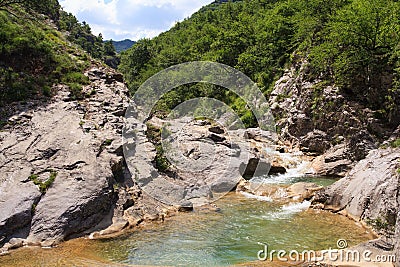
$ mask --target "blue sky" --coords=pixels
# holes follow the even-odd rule
[[[85,21],[91,26],[92,30],[96,35],[102,33],[104,39],[122,40],[128,38],[133,40],[137,40],[144,37],[151,38],[168,29],[173,26],[176,22],[188,17],[203,6],[213,2],[212,0],[118,0],[58,0],[65,11],[73,13],[80,21]]]

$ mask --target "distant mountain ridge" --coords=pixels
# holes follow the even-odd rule
[[[124,39],[126,40],[119,41],[115,41],[111,40],[114,47],[117,53],[119,53],[123,51],[127,50],[133,46],[136,42],[129,39]]]

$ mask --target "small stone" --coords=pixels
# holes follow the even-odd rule
[[[9,253],[8,248],[3,248],[5,247],[1,248],[0,249],[0,256],[4,256],[10,254],[10,251]]]
[[[94,232],[93,232],[89,235],[89,239],[95,239],[101,236],[100,232],[98,231]]]
[[[8,243],[4,245],[4,247],[10,249],[8,250],[15,249],[22,247],[24,243],[24,239],[18,238],[12,238]]]
[[[177,206],[177,210],[180,212],[188,212],[193,211],[193,203],[189,201],[186,201],[181,203],[179,204],[181,205]]]
[[[99,232],[101,233],[98,233],[102,236],[107,235],[109,235],[120,232],[129,225],[129,222],[125,220],[122,220],[118,222],[113,224],[106,229]]]

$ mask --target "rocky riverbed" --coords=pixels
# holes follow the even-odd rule
[[[120,74],[94,63],[85,73],[92,83],[83,89],[83,99],[74,99],[66,86],[57,86],[57,96],[46,102],[38,100],[9,106],[7,124],[0,132],[0,240],[3,252],[26,245],[53,246],[72,238],[83,236],[101,238],[136,226],[144,222],[160,222],[172,214],[191,210],[195,207],[211,203],[227,192],[235,190],[259,197],[288,202],[312,201],[314,208],[327,210],[345,215],[370,227],[381,237],[372,243],[377,248],[398,253],[400,248],[399,208],[400,149],[389,148],[389,144],[400,137],[400,129],[395,130],[385,144],[387,148],[376,149],[379,142],[364,131],[368,125],[360,122],[355,130],[359,137],[343,138],[336,128],[317,129],[302,125],[308,113],[292,96],[281,103],[272,105],[273,110],[282,112],[288,117],[277,122],[283,129],[280,134],[256,129],[231,130],[213,121],[185,118],[173,121],[150,118],[145,123],[129,118],[124,140],[122,136],[126,124],[125,113],[129,103],[128,91]],[[303,175],[317,175],[345,177],[326,189],[314,183],[303,182],[284,187],[261,182],[255,178],[274,174],[277,178],[294,170]],[[302,81],[288,73],[286,78],[278,81],[272,96],[291,90],[291,95],[307,94],[292,85]],[[165,147],[160,155],[161,135],[166,124],[168,127],[172,156]],[[175,164],[163,166],[164,157],[171,157]],[[333,98],[337,93],[332,88],[323,92]],[[333,136],[327,134],[331,130],[337,134],[333,143]],[[309,128],[301,130],[299,124]]]
[[[83,89],[83,99],[74,99],[67,87],[57,86],[57,96],[46,102],[38,100],[9,106],[8,114],[12,114],[0,133],[1,160],[0,193],[0,239],[4,252],[10,249],[28,245],[52,246],[68,239],[90,234],[93,238],[114,233],[137,225],[144,221],[160,221],[173,212],[191,210],[194,205],[213,199],[213,195],[233,190],[241,178],[241,174],[252,175],[257,172],[267,173],[271,171],[284,172],[285,167],[270,165],[262,150],[263,143],[273,138],[270,134],[257,129],[238,131],[229,134],[222,129],[200,121],[187,121],[190,131],[181,131],[180,135],[186,145],[186,159],[210,160],[208,152],[197,151],[196,147],[215,149],[217,158],[211,160],[207,170],[199,172],[196,176],[181,169],[173,169],[168,172],[161,172],[155,168],[156,147],[147,136],[150,127],[158,128],[160,122],[154,119],[147,125],[135,125],[135,133],[142,138],[142,142],[137,142],[134,156],[125,158],[123,153],[122,138],[125,111],[129,103],[128,91],[119,74],[93,63],[92,67],[84,73],[92,83]],[[172,202],[159,203],[153,196],[173,197]],[[140,172],[137,180],[137,174],[128,170],[128,165],[133,165]],[[227,168],[224,164],[231,161],[233,168]],[[150,183],[140,184],[150,177]],[[184,122],[177,122],[175,126],[179,126]],[[257,170],[257,162],[262,168]]]
[[[92,240],[82,238],[68,241],[51,250],[31,247],[23,248],[0,258],[0,266],[9,266],[13,263],[23,267],[29,258],[30,266],[54,266],[58,262],[66,266],[98,266],[135,266],[142,265],[151,266],[230,266],[241,263],[250,262],[246,266],[283,266],[275,257],[274,262],[257,260],[257,252],[264,247],[257,242],[268,243],[271,249],[324,249],[335,245],[338,238],[346,238],[351,245],[370,239],[371,235],[362,227],[343,216],[339,216],[326,211],[314,210],[306,210],[310,202],[300,203],[285,203],[278,200],[274,201],[258,199],[242,193],[230,193],[215,202],[219,210],[202,207],[195,208],[193,212],[180,214],[166,218],[163,223],[143,224],[138,228],[126,232],[122,235],[113,238]]]

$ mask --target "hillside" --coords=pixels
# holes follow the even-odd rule
[[[303,65],[303,82],[318,83],[318,87],[332,86],[337,87],[344,98],[371,110],[373,114],[389,131],[400,123],[399,94],[399,27],[400,5],[397,1],[359,0],[344,1],[340,0],[329,1],[283,0],[279,1],[237,1],[231,2],[219,1],[203,8],[192,16],[156,38],[139,40],[137,44],[122,55],[122,62],[120,67],[132,92],[149,77],[162,69],[178,63],[197,60],[207,60],[223,63],[241,70],[255,81],[266,96],[270,96],[275,83],[283,74],[285,70],[294,66]],[[164,104],[158,105],[164,110],[171,109],[180,102],[195,96],[205,95],[217,98],[226,102],[238,112],[249,126],[255,126],[250,114],[244,108],[244,104],[228,92],[209,86],[207,89],[196,87],[187,94],[188,90],[178,88],[175,94],[166,95]],[[288,96],[282,93],[280,101]],[[312,107],[314,99],[308,105]]]
[[[103,44],[102,36],[94,36],[86,23],[80,23],[74,16],[63,11],[57,1],[50,0],[46,1],[17,1],[21,3],[2,1],[0,17],[0,107],[6,107],[10,102],[32,99],[45,98],[54,95],[53,84],[61,83],[67,85],[75,98],[80,98],[82,86],[88,83],[88,79],[83,74],[83,70],[89,67],[92,57],[100,60],[115,56],[115,49],[107,43]],[[0,114],[2,118],[8,114]],[[4,108],[2,113],[8,113]]]

